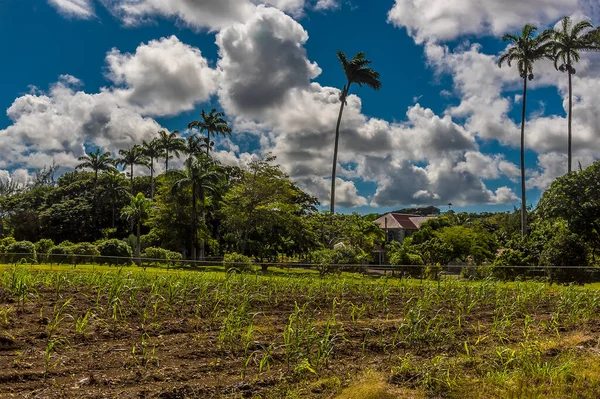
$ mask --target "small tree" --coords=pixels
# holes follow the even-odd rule
[[[136,244],[135,255],[137,263],[140,264],[140,257],[141,247],[140,243],[141,231],[141,224],[148,218],[152,205],[152,201],[146,198],[143,193],[139,193],[134,197],[132,198],[130,204],[124,207],[121,212],[122,217],[132,222],[136,227]]]

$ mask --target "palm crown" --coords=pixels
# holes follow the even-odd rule
[[[162,144],[159,139],[154,139],[149,142],[143,141],[142,146],[142,153],[147,157],[150,162],[150,169],[154,169],[153,161],[159,158],[164,156],[164,151],[162,147]]]
[[[345,54],[341,51],[338,51],[337,55],[346,76],[348,82],[345,89],[348,89],[353,82],[361,87],[365,85],[375,90],[379,90],[381,87],[380,74],[370,67],[371,61],[366,59],[365,53],[361,52],[357,53],[352,60],[349,60]]]
[[[580,56],[579,52],[586,51],[600,51],[600,43],[594,40],[597,31],[593,30],[593,26],[590,21],[586,20],[573,24],[571,18],[567,16],[562,19],[561,29],[553,32],[553,55],[555,67],[562,72],[570,72],[574,75],[576,71],[571,64],[580,60]]]
[[[181,152],[185,149],[185,142],[182,138],[178,137],[179,132],[176,129],[172,132],[168,132],[163,130],[159,132],[159,137],[158,139],[164,152],[165,162],[165,167],[168,171],[168,165],[169,159],[173,158],[173,155],[179,157]]]
[[[135,145],[129,149],[123,149],[119,150],[119,155],[122,155],[116,161],[117,164],[131,167],[135,165],[139,165],[148,166],[148,159],[144,153],[142,147],[138,145]]]
[[[208,114],[204,109],[201,113],[201,120],[192,121],[188,125],[188,129],[198,128],[201,132],[206,130],[207,134],[206,141],[207,154],[209,153],[211,145],[211,136],[213,137],[217,134],[221,134],[223,135],[230,134],[232,131],[224,117],[226,115],[222,112],[217,112],[217,110],[213,108]]]
[[[76,169],[82,169],[84,168],[91,169],[94,171],[96,178],[99,171],[108,171],[114,168],[114,161],[112,157],[110,152],[104,152],[99,148],[94,152],[89,152],[84,156],[78,158],[79,164]]]
[[[514,61],[517,63],[520,78],[532,80],[534,76],[533,73],[533,63],[544,58],[552,58],[552,31],[545,31],[535,37],[538,28],[527,23],[524,27],[520,36],[509,34],[504,35],[502,40],[514,44],[507,51],[498,58],[498,66],[500,67],[505,63],[510,67]]]

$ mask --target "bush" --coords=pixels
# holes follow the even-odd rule
[[[93,263],[100,254],[98,248],[93,244],[87,242],[83,242],[76,244],[72,247],[73,263],[74,264]]]
[[[402,249],[401,250],[394,252],[390,255],[390,265],[397,266],[393,269],[397,271],[403,275],[408,275],[412,277],[420,277],[424,271],[424,267],[414,267],[417,266],[423,266],[424,264],[422,257],[419,254],[409,253]]]
[[[565,227],[559,227],[556,231],[554,236],[546,243],[540,257],[540,266],[587,266],[588,250],[584,241],[577,235],[571,232]],[[589,282],[591,275],[583,268],[548,268],[547,273],[551,281],[561,282],[565,283],[570,282],[582,283]]]
[[[121,265],[123,264],[128,265],[132,263],[132,249],[126,242],[116,239],[101,240],[97,245],[101,258],[99,258],[99,262],[106,264]]]
[[[148,247],[141,255],[143,261],[156,262],[160,264],[166,264],[170,266],[174,265],[176,261],[179,261],[183,259],[181,254],[177,252],[171,251],[161,248],[152,247]]]
[[[19,241],[11,244],[6,247],[6,252],[9,258],[11,263],[24,262],[35,262],[36,258],[35,247],[33,243],[29,241]]]
[[[49,260],[51,264],[55,263],[60,264],[66,264],[72,262],[72,246],[67,246],[59,245],[51,248],[49,255]]]
[[[248,257],[241,254],[235,253],[231,253],[229,254],[225,254],[223,261],[223,265],[226,271],[236,271],[243,272],[252,271],[254,266],[252,260]]]
[[[48,255],[50,251],[54,246],[54,242],[50,239],[42,239],[35,243],[35,249],[38,259],[39,263],[48,262]]]

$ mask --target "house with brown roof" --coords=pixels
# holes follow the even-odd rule
[[[409,214],[389,213],[379,218],[374,222],[386,231],[387,241],[396,241],[401,242],[406,238],[419,229],[422,223],[437,216],[422,216]]]

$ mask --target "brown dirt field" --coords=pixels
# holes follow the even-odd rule
[[[440,356],[457,357],[464,349],[462,343],[488,332],[494,318],[494,307],[489,305],[478,307],[475,312],[462,316],[460,329],[453,328],[423,342],[393,344],[399,325],[405,320],[406,302],[399,293],[390,293],[387,310],[369,306],[358,320],[352,321],[349,304],[362,304],[366,299],[357,293],[344,293],[339,308],[333,310],[331,298],[312,298],[310,308],[315,310],[314,327],[322,337],[333,312],[335,316],[334,335],[329,338],[331,353],[317,371],[315,365],[302,366],[301,358],[287,363],[282,337],[296,303],[307,299],[300,297],[282,297],[274,303],[267,300],[253,302],[250,310],[253,328],[252,338],[244,348],[241,344],[243,330],[226,339],[222,337],[224,310],[218,318],[208,316],[211,310],[182,305],[169,309],[163,301],[156,314],[144,320],[142,307],[129,308],[125,298],[115,320],[112,311],[104,306],[106,298],[88,288],[65,290],[58,295],[48,287],[37,289],[36,298],[22,306],[14,301],[0,287],[0,312],[6,311],[6,320],[0,324],[0,398],[160,398],[167,399],[200,398],[400,398],[447,397],[443,386],[433,384],[431,389],[424,389],[423,375],[411,371],[391,372],[408,355],[415,364],[428,362]],[[62,314],[62,321],[52,336],[60,341],[51,355],[47,370],[45,360],[49,329],[57,307],[72,298]],[[535,323],[544,324],[550,317],[551,304],[541,302],[535,312]],[[90,311],[92,315],[85,333],[75,333],[76,320]],[[519,343],[521,326],[514,326],[503,344]],[[136,301],[140,304],[151,304],[150,292],[141,290]],[[437,310],[450,320],[455,316],[455,310],[443,307]],[[597,325],[594,321],[584,329],[596,337]],[[261,359],[266,361],[261,370]]]

